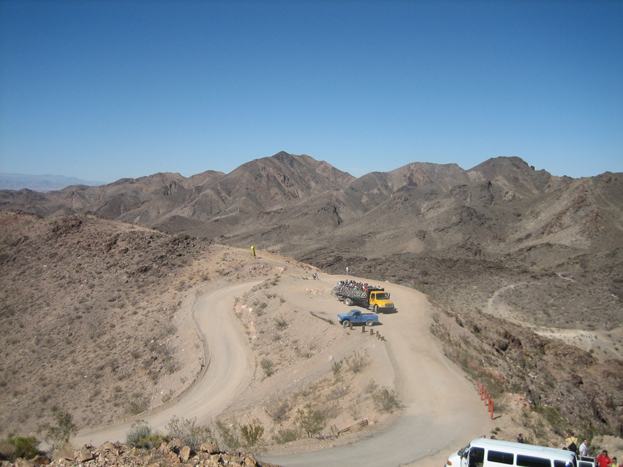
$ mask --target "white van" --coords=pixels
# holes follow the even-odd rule
[[[578,467],[595,467],[596,463],[594,458],[593,457],[579,456],[578,459]]]
[[[577,467],[575,452],[570,451],[521,443],[510,442],[483,438],[473,440],[469,445],[449,456],[445,467],[505,467],[509,466],[524,467]]]

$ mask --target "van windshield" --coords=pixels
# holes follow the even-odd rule
[[[457,453],[459,457],[464,457],[466,454],[470,446],[471,445],[468,445],[460,449]]]

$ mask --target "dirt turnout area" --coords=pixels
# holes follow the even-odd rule
[[[485,408],[480,402],[474,388],[455,367],[447,362],[428,330],[431,311],[425,296],[415,290],[386,284],[399,308],[397,313],[380,316],[381,324],[372,328],[345,329],[337,323],[336,313],[349,311],[331,292],[339,277],[320,273],[315,281],[312,268],[264,251],[249,261],[249,252],[219,247],[220,264],[244,262],[246,274],[226,275],[218,287],[206,286],[193,290],[178,313],[186,319],[177,326],[182,328],[198,327],[197,335],[205,339],[204,372],[199,372],[189,389],[163,406],[117,423],[104,430],[96,428],[81,432],[76,442],[98,444],[107,440],[122,440],[135,419],[145,419],[155,428],[162,430],[172,417],[197,418],[200,423],[211,424],[217,421],[231,427],[260,423],[266,430],[261,455],[271,462],[288,465],[303,451],[316,451],[322,448],[343,446],[338,454],[330,454],[333,461],[310,454],[309,465],[343,465],[345,459],[361,458],[362,465],[376,465],[391,452],[397,462],[403,463],[430,456],[431,451],[454,449],[465,441],[491,429]],[[309,438],[297,428],[297,413],[309,407],[322,413],[327,420],[321,433],[328,439]],[[344,446],[371,435],[381,436],[388,449],[379,450],[376,442],[373,452],[363,452],[360,445]],[[381,389],[395,394],[397,405],[384,411],[374,400]],[[427,440],[416,445],[404,441],[408,438]],[[337,432],[355,426],[337,438]],[[367,426],[357,426],[365,419]]]

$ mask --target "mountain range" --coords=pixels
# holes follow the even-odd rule
[[[19,209],[46,217],[85,213],[155,228],[168,233],[186,233],[195,237],[216,239],[221,243],[271,249],[295,256],[308,256],[320,248],[333,248],[370,259],[399,253],[438,254],[449,251],[462,257],[497,258],[506,254],[549,247],[546,254],[533,255],[532,263],[544,266],[589,251],[608,251],[620,244],[622,226],[623,174],[606,173],[596,177],[576,179],[554,176],[543,170],[536,171],[520,158],[502,157],[488,160],[466,171],[455,164],[411,163],[390,172],[373,172],[358,178],[306,155],[280,154],[245,163],[230,173],[207,171],[187,178],[174,173],[160,173],[136,179],[122,179],[108,185],[96,186],[77,185],[46,193],[29,190],[0,190],[0,207]]]

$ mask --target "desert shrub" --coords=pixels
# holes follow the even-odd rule
[[[282,330],[288,327],[288,323],[286,319],[282,317],[279,317],[275,318],[275,321],[278,329]]]
[[[240,432],[246,446],[253,446],[258,443],[260,439],[263,435],[265,430],[263,426],[260,421],[256,419],[252,423],[245,425],[240,426]]]
[[[174,416],[167,425],[168,435],[171,438],[178,438],[182,439],[185,445],[189,446],[192,450],[196,450],[200,445],[211,440],[212,436],[210,429],[205,425],[198,425],[196,422],[196,417],[189,419],[180,419],[176,416]]]
[[[72,436],[76,434],[78,430],[76,425],[73,422],[73,416],[68,412],[63,410],[56,406],[52,406],[52,412],[56,425],[45,424],[39,427],[39,432],[44,432],[44,439],[50,446],[52,450],[56,450],[69,443]]]
[[[310,437],[321,432],[326,425],[326,416],[321,411],[315,410],[312,408],[311,404],[307,404],[304,409],[298,409],[296,415],[295,420],[298,426]]]
[[[162,397],[162,402],[165,403],[166,403],[171,400],[174,394],[174,391],[171,389],[169,392]]]
[[[372,394],[378,387],[377,383],[373,380],[371,380],[366,386],[364,390],[366,394]]]
[[[295,441],[300,438],[299,431],[294,429],[280,429],[273,437],[274,442],[278,444],[284,444],[290,442]]]
[[[0,451],[9,461],[14,462],[17,458],[30,459],[42,454],[38,447],[40,443],[38,439],[34,436],[26,437],[16,436],[16,434],[12,433],[4,440],[0,440]]]
[[[381,411],[392,412],[400,407],[400,403],[395,390],[390,389],[385,387],[373,391],[372,396],[373,400],[377,409]]]
[[[328,396],[328,398],[333,400],[342,398],[343,397],[347,395],[350,391],[350,388],[347,384],[346,386],[338,385],[332,389]]]
[[[138,420],[132,424],[130,429],[126,435],[126,444],[133,447],[141,447],[142,441],[147,438],[153,434],[153,429],[146,421],[142,420]]]
[[[287,418],[287,414],[290,408],[289,403],[287,399],[276,399],[268,405],[265,409],[267,413],[275,422],[279,422],[283,421]]]
[[[234,449],[240,446],[241,442],[237,434],[237,425],[228,426],[218,420],[215,424],[218,435],[219,441],[219,445],[227,449]]]
[[[361,415],[362,411],[361,405],[359,403],[355,403],[347,407],[347,411],[351,417],[355,420],[359,419]]]
[[[350,370],[354,373],[358,373],[362,371],[366,366],[368,362],[367,354],[355,351],[353,355],[347,360],[347,364]]]
[[[177,328],[174,324],[170,323],[164,325],[160,333],[161,337],[165,337],[176,333],[178,329]]]
[[[338,363],[338,361],[334,361],[332,365],[332,371],[336,379],[339,378],[341,370],[343,365],[343,361],[340,360]]]
[[[165,436],[158,434],[152,434],[140,440],[139,444],[137,447],[148,450],[151,449],[157,449],[164,442],[168,440]]]
[[[134,399],[129,402],[128,408],[128,412],[133,415],[136,415],[146,411],[148,408],[148,404],[147,399],[140,394],[134,393],[133,395]]]
[[[274,367],[274,363],[270,360],[266,358],[265,358],[260,361],[260,365],[264,371],[267,377],[270,377],[275,372]]]
[[[538,406],[536,407],[530,407],[533,411],[540,414],[545,417],[554,432],[562,436],[568,431],[567,423],[561,414],[558,408],[552,407],[542,407]],[[536,429],[535,434],[536,436]]]

